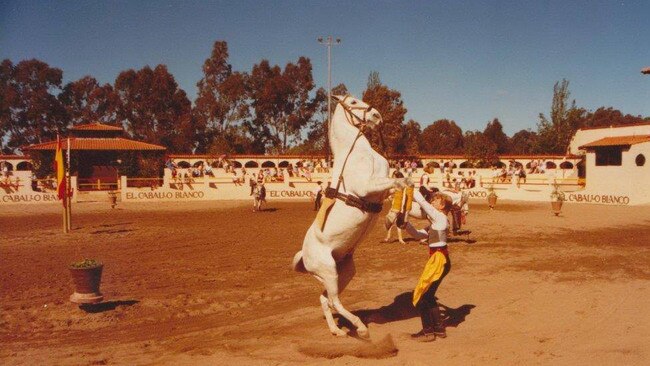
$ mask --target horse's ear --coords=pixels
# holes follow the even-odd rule
[[[331,95],[331,98],[336,101],[341,101],[343,100],[345,96],[341,95]]]

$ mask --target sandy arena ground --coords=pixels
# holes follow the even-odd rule
[[[650,249],[650,207],[611,207],[566,204],[561,217],[551,215],[549,204],[500,201],[492,213],[482,203],[473,203],[467,228],[473,230],[469,242],[464,237],[450,240],[452,269],[437,293],[448,317],[447,338],[420,344],[409,339],[409,333],[420,330],[419,318],[410,304],[411,291],[427,258],[427,248],[414,241],[379,243],[385,232],[379,223],[356,251],[357,274],[342,296],[343,303],[369,324],[370,342],[353,337],[337,338],[329,334],[317,299],[321,290],[315,278],[290,271],[290,262],[314,216],[310,203],[270,203],[268,212],[252,213],[248,202],[217,202],[145,204],[121,204],[112,211],[106,202],[75,205],[73,234],[61,234],[60,206],[5,206],[0,209],[0,364],[5,365],[300,365],[351,364],[374,365],[645,365],[650,364]],[[67,301],[74,289],[66,265],[85,256],[105,261],[102,289],[106,302],[86,311]]]

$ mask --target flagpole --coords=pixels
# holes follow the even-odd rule
[[[65,199],[65,197],[61,197],[61,186],[65,184],[65,169],[63,165],[61,141],[60,140],[60,136],[57,132],[57,142],[55,154],[55,160],[57,188],[58,195],[60,199]],[[64,200],[63,204],[62,217],[62,224],[63,233],[68,233],[68,217],[67,212],[66,203]],[[61,170],[63,170],[63,179],[59,179],[61,174]]]
[[[71,231],[71,213],[72,209],[71,204],[71,199],[72,191],[71,187],[70,166],[70,139],[68,136],[67,141],[67,158],[66,181],[66,195],[65,195],[67,215],[67,228],[68,232]]]

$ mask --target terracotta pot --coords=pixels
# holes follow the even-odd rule
[[[553,212],[557,217],[560,214],[563,202],[564,201],[552,201],[551,203]]]
[[[493,209],[496,205],[497,200],[498,196],[496,194],[492,193],[490,194],[489,194],[487,198],[490,209]]]
[[[88,268],[75,268],[71,267],[69,268],[75,287],[75,292],[70,297],[71,302],[83,304],[91,304],[100,302],[103,300],[103,296],[100,292],[99,288],[100,286],[103,264],[97,265],[99,266]]]

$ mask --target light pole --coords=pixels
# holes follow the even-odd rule
[[[329,132],[329,128],[331,125],[331,67],[331,49],[333,45],[340,44],[341,42],[340,38],[333,39],[331,35],[324,39],[323,37],[319,37],[318,40],[319,43],[327,46],[328,68],[328,79],[327,84],[328,94],[327,101],[328,115],[327,124],[328,128],[326,136],[325,144],[326,150],[326,163],[329,169],[330,160],[329,151],[329,142],[328,138]]]

